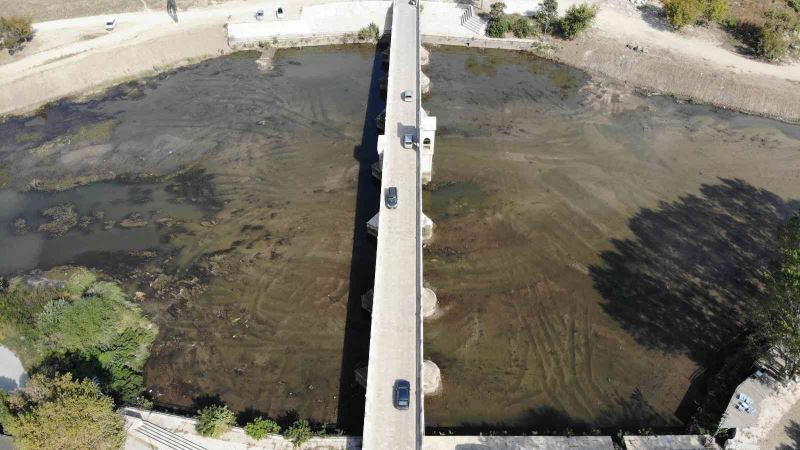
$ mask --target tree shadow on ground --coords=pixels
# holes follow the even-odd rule
[[[718,350],[725,347],[761,299],[761,275],[774,264],[777,254],[777,233],[787,219],[800,205],[797,201],[785,201],[775,194],[737,179],[720,179],[720,184],[701,186],[699,195],[687,195],[671,203],[662,202],[656,209],[643,209],[630,219],[629,226],[635,238],[613,241],[614,249],[600,253],[601,263],[590,267],[589,271],[595,287],[605,300],[602,308],[642,345],[661,352],[686,354],[703,367],[714,358]]]
[[[659,31],[675,31],[675,29],[668,21],[664,13],[663,8],[650,4],[642,4],[638,9],[643,20],[650,26]]]
[[[361,306],[361,296],[371,288],[374,280],[376,249],[367,232],[366,222],[379,211],[379,190],[375,185],[371,170],[372,164],[378,161],[377,148],[377,138],[378,134],[375,118],[385,109],[385,101],[381,95],[380,84],[384,74],[382,67],[383,53],[386,42],[382,42],[375,48],[369,92],[365,113],[361,144],[354,148],[353,157],[358,163],[358,174],[356,196],[356,207],[353,224],[353,233],[347,307],[342,361],[341,365],[336,427],[354,435],[361,434],[365,402],[365,390],[358,383],[355,376],[355,369],[368,361],[371,317]]]
[[[785,427],[785,432],[790,440],[791,438],[791,442],[782,444],[774,450],[793,450],[800,449],[800,424],[793,420]],[[769,449],[763,449],[766,450],[771,450]]]

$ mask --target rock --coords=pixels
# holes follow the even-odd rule
[[[26,221],[22,218],[17,218],[12,224],[12,226],[14,230],[17,235],[22,235],[26,234],[28,230],[28,226]]]
[[[78,223],[78,217],[73,204],[64,203],[44,209],[40,214],[51,219],[51,221],[38,227],[39,231],[48,233],[52,237],[57,237],[63,235]]]
[[[119,227],[128,229],[129,228],[137,228],[146,226],[149,222],[143,218],[142,213],[134,212],[124,219],[117,224]]]
[[[176,225],[176,221],[174,218],[170,217],[164,217],[158,219],[154,221],[159,228],[171,228]]]
[[[81,229],[85,229],[89,227],[93,222],[94,218],[90,216],[84,216],[80,218],[78,225]]]
[[[145,297],[145,293],[141,291],[136,291],[134,295],[134,298],[138,301],[142,301]]]

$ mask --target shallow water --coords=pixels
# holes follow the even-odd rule
[[[109,183],[98,183],[58,193],[18,192],[11,189],[0,190],[0,239],[4,250],[0,255],[0,274],[7,274],[39,268],[44,269],[67,263],[93,265],[101,254],[145,250],[165,246],[173,229],[158,226],[154,221],[168,217],[178,221],[198,221],[203,215],[202,209],[166,190],[166,186],[149,184],[129,185]],[[41,210],[61,204],[73,205],[78,218],[92,218],[86,226],[75,225],[62,235],[54,236],[38,230],[39,226],[51,220],[41,215]],[[139,213],[146,222],[144,226],[125,229],[118,224],[133,213]],[[21,232],[15,229],[13,222],[20,219],[26,220],[27,231]],[[101,218],[95,217],[100,212]]]
[[[18,238],[4,223],[0,243],[13,250],[1,262],[11,269],[80,261],[109,271],[143,294],[143,308],[161,330],[146,368],[146,383],[158,404],[188,410],[215,395],[236,410],[258,410],[277,417],[289,412],[358,432],[363,418],[363,390],[354,382],[353,369],[367,361],[369,315],[360,309],[360,295],[371,287],[375,243],[367,238],[364,224],[377,208],[378,195],[368,167],[376,159],[374,118],[383,108],[380,96],[381,56],[372,46],[279,51],[274,70],[260,70],[253,53],[212,60],[159,77],[114,88],[106,97],[84,104],[60,103],[31,118],[17,118],[0,125],[0,159],[8,187],[4,194],[20,205],[3,213],[12,221],[21,215],[35,223],[40,208],[61,202],[73,202],[81,215],[99,209],[116,221],[130,209],[140,210],[151,225],[133,230],[74,230],[62,237],[48,240],[34,232]],[[79,256],[97,249],[112,250],[118,247],[127,253],[145,247],[159,255],[118,266],[117,257],[84,259]],[[56,194],[16,193],[34,185],[38,188],[60,188],[119,174],[138,184],[97,183]],[[168,240],[151,224],[161,213],[179,219],[180,229],[168,231]],[[151,189],[149,203],[131,205],[129,189]],[[150,188],[137,182],[141,174],[160,181]]]
[[[514,428],[518,431],[631,427],[683,428],[706,389],[704,373],[720,361],[747,310],[757,303],[755,275],[769,263],[777,226],[800,205],[800,127],[656,98],[640,98],[619,87],[590,80],[583,73],[520,54],[449,49],[433,51],[429,73],[434,89],[425,106],[439,121],[432,187],[425,194],[425,210],[437,226],[425,257],[425,281],[438,292],[442,315],[425,325],[425,355],[441,366],[444,390],[440,396],[426,398],[426,425],[475,432],[489,428]]]
[[[426,420],[429,427],[541,429],[570,427],[681,427],[703,390],[703,373],[718,359],[752,301],[755,273],[766,265],[778,225],[800,198],[800,131],[795,126],[660,99],[644,99],[565,67],[522,54],[436,48],[432,53],[433,94],[424,105],[439,120],[433,184],[425,194],[425,211],[437,224],[433,243],[426,249],[425,280],[438,292],[443,314],[425,325],[425,354],[442,368],[444,393],[426,400]],[[252,54],[212,60],[159,77],[114,88],[107,97],[83,104],[58,103],[35,117],[12,119],[0,125],[1,273],[76,261],[109,271],[141,295],[144,309],[161,331],[146,369],[146,382],[159,405],[187,409],[216,396],[234,408],[282,416],[289,411],[357,433],[363,419],[363,389],[356,385],[352,370],[367,363],[369,316],[360,308],[360,295],[371,287],[375,248],[363,225],[377,209],[378,190],[370,175],[376,140],[373,118],[380,112],[381,55],[372,48],[322,48],[279,52],[273,70],[260,70]],[[115,222],[139,211],[149,224],[137,229],[102,228],[102,220],[52,239],[37,231],[43,207],[73,203],[80,217],[101,210]],[[104,181],[57,193],[26,192],[30,186],[62,189],[122,175],[126,183]],[[33,230],[20,237],[7,225],[22,216]],[[140,254],[145,249],[157,255],[118,264],[120,254]],[[168,215],[179,223],[168,230],[157,227],[154,221]]]

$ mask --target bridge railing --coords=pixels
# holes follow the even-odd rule
[[[422,186],[421,171],[422,167],[421,154],[422,149],[420,140],[421,134],[421,59],[421,31],[419,7],[419,0],[416,4],[416,28],[415,32],[416,46],[416,90],[415,94],[416,110],[417,156],[416,185],[417,208],[416,215],[417,282],[416,291],[417,351],[416,371],[417,401],[416,424],[418,433],[416,446],[417,450],[421,450],[425,433],[424,406],[423,377],[422,369],[423,365],[423,325],[422,302],[423,274],[422,227]]]

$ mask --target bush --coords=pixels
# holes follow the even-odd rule
[[[308,421],[308,420],[303,419],[295,421],[285,432],[283,436],[287,439],[297,448],[315,436]]]
[[[787,0],[787,5],[791,8],[797,13],[800,14],[800,0]]]
[[[102,394],[96,384],[88,380],[76,381],[69,374],[51,378],[38,374],[31,377],[24,388],[17,391],[6,400],[8,412],[4,430],[15,437],[15,447],[21,450],[40,449],[80,450],[89,448],[99,450],[121,449],[125,440],[124,422],[122,416],[114,411],[112,399]]]
[[[510,23],[507,17],[501,17],[496,19],[490,19],[487,24],[486,31],[487,36],[495,38],[500,38],[505,37],[506,33],[508,32],[510,27]]]
[[[670,24],[679,29],[687,25],[691,25],[697,22],[697,20],[705,10],[702,0],[664,0],[664,12]]]
[[[568,9],[564,18],[560,22],[560,30],[563,37],[567,39],[573,39],[581,32],[590,27],[597,13],[597,6],[584,3],[580,5],[573,5]]]
[[[363,41],[370,40],[377,41],[380,36],[380,31],[377,25],[372,21],[367,27],[361,28],[358,32],[358,39]]]
[[[534,28],[531,22],[528,18],[520,16],[515,18],[512,22],[510,26],[511,30],[516,38],[525,38],[533,35],[535,32]]]
[[[545,34],[549,33],[558,26],[558,5],[557,0],[543,0],[539,11],[537,11],[534,17],[540,24],[542,30]]]
[[[12,53],[22,48],[24,44],[32,40],[35,32],[32,26],[32,19],[29,17],[12,16],[7,18],[0,16],[0,46],[5,47]]]
[[[782,32],[775,28],[770,26],[764,26],[761,30],[758,42],[758,53],[769,60],[776,60],[786,55],[788,47],[788,43],[784,37]]]
[[[144,317],[140,309],[127,301],[123,292],[117,284],[98,280],[95,274],[85,269],[61,268],[46,276],[57,276],[65,271],[69,272],[63,288],[33,289],[16,282],[9,289],[0,292],[0,328],[9,333],[4,342],[20,355],[26,368],[53,376],[59,373],[71,372],[76,379],[91,378],[100,384],[102,390],[120,403],[141,404],[143,386],[142,371],[157,330]]]
[[[280,426],[275,421],[259,417],[245,425],[244,430],[247,435],[255,439],[262,439],[266,437],[270,434],[278,434],[280,431]]]
[[[729,8],[728,0],[707,0],[706,7],[704,13],[704,18],[711,22],[721,22],[725,20],[727,16]]]
[[[223,434],[231,429],[235,424],[235,416],[233,412],[229,410],[227,406],[223,405],[212,405],[199,410],[197,418],[198,422],[195,428],[200,435],[215,438],[219,437]]]
[[[489,19],[487,23],[486,32],[487,36],[497,38],[503,38],[509,30],[510,26],[510,21],[504,11],[506,6],[503,2],[492,3],[489,15]]]

